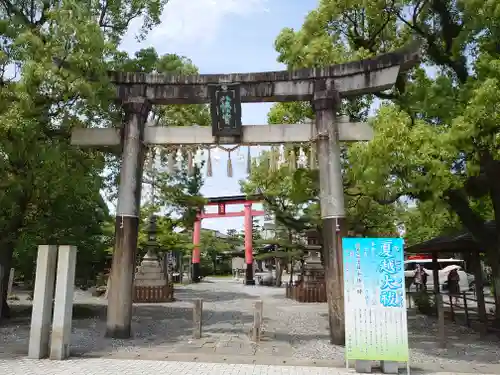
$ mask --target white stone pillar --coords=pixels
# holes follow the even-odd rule
[[[53,245],[40,245],[38,248],[33,302],[29,344],[28,357],[34,359],[40,359],[49,355],[49,348],[50,321],[52,313],[52,304],[54,292],[54,284],[56,272],[57,250],[57,246]]]
[[[64,245],[59,247],[56,284],[56,288],[50,350],[50,359],[61,360],[68,358],[70,354],[70,346],[72,322],[72,314],[75,276],[77,247]]]

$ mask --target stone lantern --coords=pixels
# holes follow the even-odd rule
[[[324,283],[324,268],[321,262],[321,246],[315,245],[307,245],[307,256],[305,259],[304,265],[303,286],[306,287],[316,287]]]
[[[148,239],[146,244],[147,251],[141,263],[137,268],[135,276],[135,302],[164,302],[170,299],[172,294],[163,270],[158,258],[157,253],[158,246],[157,239],[156,215],[151,215],[147,232]]]

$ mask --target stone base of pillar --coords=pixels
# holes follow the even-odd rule
[[[192,263],[191,281],[194,283],[196,283],[200,282],[201,276],[201,270],[200,263]]]
[[[133,281],[135,270],[135,264],[139,223],[139,218],[136,216],[123,216],[117,215],[115,222],[115,245],[111,269],[109,285],[106,330],[105,336],[110,338],[123,339],[131,338],[132,304],[133,306]]]
[[[255,285],[254,275],[253,268],[253,264],[246,264],[245,279],[244,285]]]

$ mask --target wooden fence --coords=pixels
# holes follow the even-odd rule
[[[463,324],[472,328],[480,328],[480,330],[486,330],[494,332],[500,332],[500,330],[492,326],[494,318],[495,305],[494,301],[485,300],[486,310],[486,322],[480,320],[477,304],[477,300],[475,297],[475,293],[462,292],[460,295],[454,296],[446,294],[442,294],[443,306],[445,318],[450,320],[458,324]],[[419,294],[419,292],[407,292],[408,302],[408,307],[411,308],[413,302],[411,297]],[[434,299],[434,293],[429,291],[429,298]]]
[[[327,301],[326,297],[326,293],[325,286],[320,284],[316,287],[305,287],[298,285],[286,284],[286,298],[290,298],[299,302],[310,303],[321,303]]]
[[[135,286],[134,291],[134,303],[153,303],[170,302],[174,300],[174,291],[173,284],[171,283],[164,286]]]
[[[450,295],[446,296],[443,296],[443,306],[446,308],[445,313],[448,318],[454,322],[464,324],[471,327],[477,323],[481,323],[477,307],[477,299],[464,292],[456,297]],[[487,329],[491,331],[500,332],[497,328],[494,328],[491,324],[494,320],[495,303],[491,301],[485,301],[486,309],[486,322],[481,322],[486,323]]]

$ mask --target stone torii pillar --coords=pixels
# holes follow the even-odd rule
[[[326,288],[329,310],[329,323],[332,341],[336,344],[343,345],[345,341],[345,329],[343,271],[342,237],[346,235],[343,182],[341,166],[339,135],[339,124],[336,118],[336,111],[340,103],[340,96],[333,86],[334,83],[321,80],[315,82],[314,95],[312,103],[315,114],[315,124],[317,132],[317,149],[320,181],[320,201],[323,243],[325,258]]]
[[[118,193],[118,202],[115,227],[115,243],[110,278],[110,289],[108,293],[107,321],[106,336],[116,338],[129,338],[131,334],[132,306],[133,298],[133,284],[135,269],[141,195],[142,175],[145,155],[144,136],[144,129],[147,116],[151,107],[149,102],[143,98],[132,98],[124,102],[125,118],[122,141],[123,145],[122,160]]]

